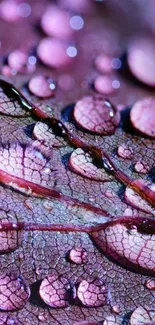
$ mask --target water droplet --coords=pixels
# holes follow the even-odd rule
[[[4,20],[8,22],[15,22],[19,20],[20,19],[18,11],[18,2],[13,0],[5,0],[1,2],[0,7],[0,12],[1,16],[3,19]]]
[[[146,135],[150,137],[155,138],[155,99],[153,98],[145,98],[137,102],[133,105],[131,110],[130,113],[130,119],[132,124],[134,128]]]
[[[145,287],[150,290],[155,290],[155,280],[154,279],[150,279],[145,282]]]
[[[92,232],[91,236],[93,240],[106,255],[119,263],[126,268],[130,269],[143,274],[155,275],[155,270],[154,266],[155,260],[154,248],[155,232],[155,221],[152,219],[141,218],[135,217],[125,217],[118,220],[103,225],[101,229],[95,232]]]
[[[111,311],[117,314],[121,313],[120,312],[120,308],[119,305],[113,305],[111,309],[113,310]]]
[[[95,65],[98,70],[103,73],[111,73],[112,70],[111,59],[110,57],[104,54],[100,54],[100,55],[96,57],[95,61]]]
[[[137,161],[134,166],[134,170],[139,173],[146,174],[150,169],[149,165],[146,163],[142,161]]]
[[[96,180],[99,180],[103,182],[108,181],[110,180],[110,176],[106,173],[104,168],[99,168],[93,163],[93,159],[91,155],[87,152],[85,152],[81,149],[79,148],[75,150],[74,150],[70,157],[68,164],[69,164],[69,168],[76,173],[77,173],[84,177]]]
[[[114,93],[115,89],[118,89],[120,86],[120,84],[118,80],[112,80],[114,79],[110,76],[103,76],[101,75],[97,77],[94,82],[94,87],[96,91],[102,94],[106,95],[110,95]]]
[[[23,308],[30,296],[30,289],[28,285],[22,277],[16,276],[13,274],[2,274],[1,272],[0,277],[0,309],[6,311],[10,311],[17,310]]]
[[[70,16],[69,12],[53,4],[47,7],[47,9],[43,15],[41,21],[41,26],[44,31],[48,36],[52,36],[57,38],[61,38],[62,40],[67,38],[71,38],[73,34],[73,29],[71,28],[70,21],[71,16]]]
[[[55,83],[50,79],[40,75],[33,77],[29,82],[29,89],[34,95],[42,98],[51,97],[54,95]]]
[[[37,51],[38,56],[42,62],[46,65],[57,68],[59,68],[63,67],[67,65],[71,62],[71,58],[67,55],[67,48],[66,44],[61,41],[58,40],[53,38],[45,38],[41,40],[38,46]]]
[[[109,101],[104,99],[103,97],[99,95],[94,95],[96,96],[87,96],[82,98],[81,100],[77,101],[74,107],[73,114],[76,121],[79,125],[85,129],[94,133],[104,135],[109,134],[113,134],[120,121],[120,114],[116,109]]]
[[[149,308],[145,306],[146,307],[139,306],[141,307],[136,308],[133,312],[130,318],[130,323],[131,325],[148,324],[154,324],[155,320],[155,310],[153,308]]]
[[[70,24],[72,28],[72,29],[77,30],[78,30],[82,29],[84,25],[84,21],[82,17],[77,15],[73,16],[72,16],[70,20]]]
[[[154,39],[148,38],[140,38],[140,36],[137,40],[137,38],[133,40],[129,46],[127,55],[127,59],[129,67],[134,76],[139,80],[149,86],[155,87],[155,65],[154,61],[155,53],[155,46]]]
[[[83,264],[87,263],[88,259],[88,255],[86,249],[79,247],[75,247],[77,248],[73,248],[69,251],[68,256],[69,260],[73,263],[78,264]]]
[[[133,156],[133,150],[130,143],[122,143],[118,148],[117,152],[119,156],[120,157],[126,159],[131,159]]]
[[[11,69],[13,75],[13,69],[17,74],[17,72],[22,73],[33,73],[35,69],[35,65],[33,65],[29,63],[29,59],[28,54],[22,51],[17,49],[10,53],[8,57],[8,64]]]
[[[68,280],[62,277],[58,277],[54,275],[50,274],[42,281],[42,282],[39,289],[39,292],[42,299],[46,304],[54,308],[55,308],[59,307],[64,308],[68,306],[69,291],[68,286],[69,288],[69,284]]]
[[[88,280],[82,280],[79,284],[77,291],[77,296],[82,305],[89,307],[98,307],[103,305],[106,304],[107,298],[107,288],[104,283],[97,279],[93,279],[95,280],[86,281]]]
[[[47,320],[47,315],[46,317],[45,313],[42,313],[38,315],[38,317],[39,321],[46,322]]]

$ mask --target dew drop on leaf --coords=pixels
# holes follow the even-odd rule
[[[119,157],[126,159],[131,159],[133,156],[133,150],[130,145],[129,143],[123,143],[118,147],[117,152]]]
[[[101,282],[102,281],[98,279],[94,279],[89,281],[85,280],[82,280],[79,284],[77,291],[77,296],[79,300],[82,304],[83,306],[92,307],[97,307],[105,305],[107,301],[107,288],[105,284]]]
[[[116,128],[119,124],[120,120],[120,114],[116,109],[109,101],[104,99],[105,98],[99,95],[94,95],[96,96],[87,96],[76,102],[73,113],[75,121],[77,122],[77,124],[88,131],[98,134],[105,135],[114,133]]]
[[[70,157],[69,162],[69,168],[76,173],[84,177],[96,180],[105,182],[110,180],[111,176],[109,176],[106,172],[104,168],[99,168],[93,163],[93,159],[89,153],[79,148],[75,150],[74,150]]]
[[[155,311],[152,307],[152,309],[145,307],[141,306],[137,308],[133,311],[133,312],[130,319],[130,323],[131,325],[148,324],[154,324],[155,320]]]
[[[68,256],[69,260],[73,263],[78,264],[83,264],[87,263],[88,259],[88,254],[85,248],[78,247],[74,247],[76,248],[73,248],[69,251]]]
[[[130,113],[130,119],[133,126],[136,129],[145,135],[149,137],[155,138],[155,102],[154,98],[145,98],[141,100],[136,102],[132,107]]]
[[[150,290],[155,290],[155,280],[154,279],[150,279],[145,282],[145,287]]]
[[[13,274],[2,274],[1,272],[0,277],[0,309],[6,311],[10,311],[17,310],[23,308],[30,296],[30,289],[28,285],[24,279],[20,276],[17,276]]]
[[[139,173],[144,174],[146,174],[149,170],[150,168],[148,164],[140,160],[141,161],[137,161],[134,166],[134,170]]]
[[[45,303],[51,307],[56,308],[64,308],[68,306],[69,305],[68,301],[69,295],[69,283],[67,279],[62,277],[58,277],[54,275],[50,274],[42,281],[42,282],[39,289],[40,296]]]

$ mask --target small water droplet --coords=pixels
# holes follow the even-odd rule
[[[11,69],[11,73],[14,75],[18,73],[16,72],[23,73],[33,73],[35,69],[35,65],[30,64],[29,62],[29,58],[28,54],[24,52],[19,49],[18,49],[11,52],[8,57],[8,64]]]
[[[135,171],[139,173],[146,174],[150,169],[149,165],[146,163],[142,161],[137,161],[134,166]]]
[[[133,150],[130,144],[131,143],[123,143],[118,147],[117,152],[119,156],[120,157],[126,159],[131,159],[133,156]]]
[[[110,76],[103,76],[101,75],[97,77],[96,78],[94,82],[94,87],[96,91],[100,93],[105,95],[109,95],[113,94],[115,90],[113,86],[113,81],[114,81],[112,77]],[[116,82],[116,80],[114,83],[114,87]],[[117,84],[118,86],[118,81]]]
[[[88,255],[86,250],[85,248],[77,247],[76,248],[72,248],[69,252],[68,255],[69,259],[72,263],[79,264],[83,264],[87,263],[88,259]]]
[[[117,314],[121,313],[120,312],[120,308],[119,305],[114,305],[110,308],[113,310],[111,311]]]
[[[38,315],[38,319],[43,322],[47,321],[47,317],[46,317],[45,313],[42,313]]]
[[[145,287],[150,290],[155,290],[155,280],[154,279],[150,279],[145,282]]]
[[[67,49],[67,55],[72,58],[76,57],[78,52],[76,47],[74,46],[69,46]]]
[[[104,54],[100,54],[100,55],[96,57],[95,61],[95,65],[98,70],[103,73],[110,73],[112,70],[111,62],[111,58],[108,56]]]

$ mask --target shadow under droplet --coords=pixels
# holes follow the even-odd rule
[[[31,285],[31,290],[30,303],[34,304],[32,305],[37,305],[38,307],[47,308],[47,305],[44,303],[39,294],[39,288],[41,284],[42,280],[38,280],[40,281],[37,281]]]
[[[30,124],[25,127],[24,126],[24,130],[23,128],[24,132],[26,135],[27,136],[30,138],[32,138],[33,134],[33,130],[35,126],[35,123],[31,123],[33,124]]]
[[[73,118],[73,111],[75,104],[71,104],[67,106],[62,110],[61,116],[63,121],[68,122],[72,122]]]

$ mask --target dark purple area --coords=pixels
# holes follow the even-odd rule
[[[154,127],[155,123],[154,104],[154,46],[155,30],[154,15],[155,5],[153,0],[132,1],[114,0],[95,1],[89,0],[41,1],[4,0],[0,2],[0,59],[1,78],[12,84],[0,83],[0,227],[0,265],[1,269],[0,286],[0,324],[39,325],[68,325],[155,324],[154,268],[155,242],[155,185],[154,180],[155,158]],[[101,107],[82,107],[89,124],[79,115],[75,114],[76,103],[86,96],[96,95],[98,91],[104,94],[102,101],[114,105],[104,115]],[[100,80],[99,86],[95,87],[95,80]],[[99,128],[101,132],[94,132],[94,126]],[[52,9],[57,21],[52,20]],[[109,98],[106,89],[110,89]],[[138,113],[134,112],[138,104]],[[144,99],[151,96],[150,101]],[[114,120],[115,113],[119,117]]]

